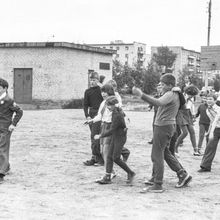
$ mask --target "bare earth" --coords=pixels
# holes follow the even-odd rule
[[[220,220],[220,154],[218,149],[211,173],[197,174],[201,158],[192,156],[192,148],[188,135],[180,151],[182,164],[193,177],[190,186],[182,189],[174,189],[177,179],[176,175],[166,165],[165,169],[164,182],[165,192],[161,194],[140,194],[144,179],[150,177],[152,166],[150,157],[151,147],[147,142],[152,136],[152,120],[153,112],[126,112],[131,120],[129,127],[128,140],[126,146],[132,151],[128,163],[137,174],[133,186],[125,185],[126,174],[115,165],[115,169],[118,174],[111,185],[98,185],[93,181],[104,174],[104,167],[86,167],[81,163],[90,158],[90,143],[88,127],[83,125],[84,117],[82,110],[46,110],[42,111],[26,111],[17,129],[12,135],[10,156],[11,168],[11,173],[5,178],[5,182],[1,185],[0,196],[1,203],[0,208],[0,219],[33,220],[44,220],[56,219],[60,220],[97,219],[130,219],[177,220],[205,219]],[[198,122],[196,122],[196,131],[198,135]]]

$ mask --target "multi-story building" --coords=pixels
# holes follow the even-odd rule
[[[116,52],[113,56],[113,59],[117,59],[119,61],[124,65],[127,65],[132,66],[137,63],[138,63],[141,65],[146,66],[148,61],[148,58],[146,54],[146,44],[142,43],[135,42],[131,43],[124,43],[124,42],[120,40],[117,40],[113,42],[110,42],[110,44],[89,44],[89,46],[92,46],[107,49],[116,50]]]
[[[179,74],[183,69],[187,69],[189,71],[199,74],[201,74],[201,69],[200,71],[201,65],[200,67],[201,59],[201,53],[193,50],[189,50],[184,48],[180,46],[167,46],[169,49],[170,50],[177,55],[177,56],[172,68],[173,72],[173,73],[177,78]],[[158,47],[153,46],[152,48],[151,46],[151,55],[152,57],[154,53],[158,53],[157,52]]]

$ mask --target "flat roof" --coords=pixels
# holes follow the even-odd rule
[[[115,42],[117,43],[113,42],[112,43],[104,44],[106,43],[102,44],[98,43],[99,44],[86,44],[89,45],[104,46],[115,46],[119,45],[117,46],[121,45],[125,46],[128,45],[141,44],[146,46],[146,44],[144,43],[137,42],[129,43],[125,43],[123,42],[119,43]]]
[[[116,53],[116,50],[112,50],[108,49],[100,48],[93,47],[85,44],[79,44],[64,42],[15,42],[1,43],[0,41],[0,48],[64,48],[71,49],[80,50],[97,53],[108,54],[112,54]]]

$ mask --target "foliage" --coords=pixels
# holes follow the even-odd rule
[[[165,68],[165,73],[171,73],[172,71],[172,67],[176,59],[177,55],[178,54],[173,53],[168,47],[158,47],[157,52],[158,53],[154,53],[152,57],[152,61],[156,63],[159,67],[161,69],[162,69],[164,65]]]
[[[147,70],[145,72],[144,76],[143,91],[148,94],[151,94],[156,91],[156,86],[159,82],[160,76],[159,71],[155,71],[155,69],[152,63],[149,63],[148,66]]]

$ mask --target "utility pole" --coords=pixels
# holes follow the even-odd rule
[[[207,46],[210,46],[210,37],[211,23],[211,7],[212,3],[211,0],[209,1],[208,10],[208,27],[207,42]],[[205,88],[207,91],[208,87],[208,73],[206,69],[205,72],[205,78],[204,76],[205,80]]]
[[[211,0],[209,1],[208,12],[208,31],[207,42],[207,46],[211,45],[210,44],[210,36],[211,22],[211,4],[212,6]]]

